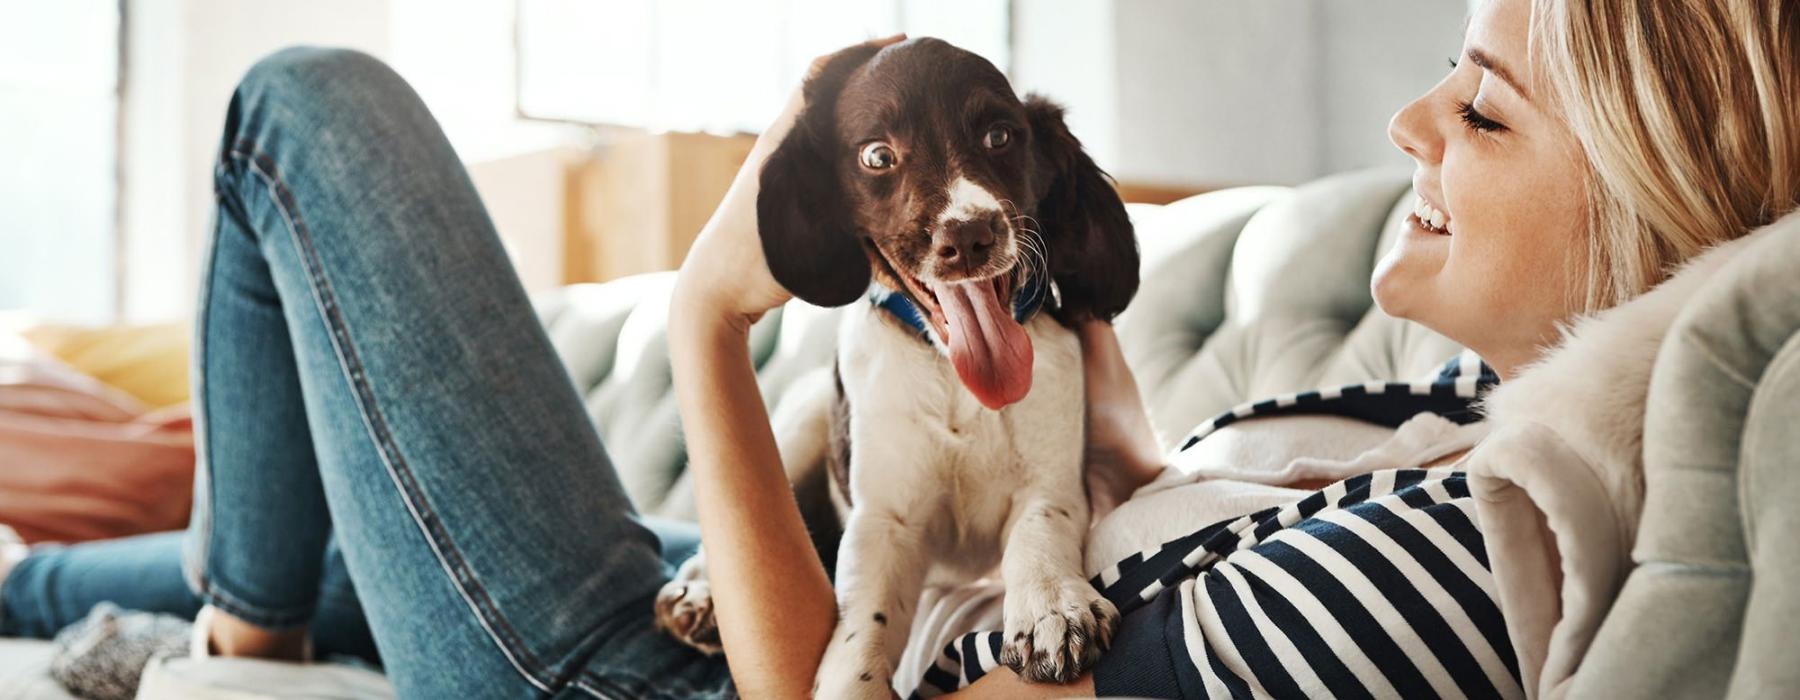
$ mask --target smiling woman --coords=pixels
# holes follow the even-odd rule
[[[1556,324],[1582,308],[1578,283],[1586,274],[1580,251],[1589,216],[1581,146],[1559,110],[1532,95],[1543,77],[1534,70],[1529,48],[1530,3],[1525,0],[1496,0],[1483,4],[1469,23],[1462,60],[1452,60],[1452,70],[1439,84],[1396,114],[1390,126],[1390,138],[1415,161],[1414,189],[1419,201],[1408,231],[1382,261],[1372,282],[1375,299],[1387,313],[1423,323],[1473,349],[1504,375],[1516,370],[1556,337]]]
[[[1669,267],[1720,241],[1733,238],[1793,208],[1800,161],[1800,122],[1784,99],[1795,92],[1795,12],[1779,3],[1737,2],[1699,4],[1492,0],[1481,5],[1471,20],[1461,60],[1437,87],[1398,112],[1389,135],[1417,164],[1413,183],[1419,200],[1410,231],[1382,262],[1372,284],[1376,299],[1391,315],[1417,320],[1473,348],[1504,375],[1513,374],[1559,336],[1559,322],[1627,300],[1661,281]]]

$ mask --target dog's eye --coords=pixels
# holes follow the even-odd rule
[[[860,158],[861,165],[872,170],[883,170],[894,167],[897,163],[897,156],[891,147],[882,142],[873,142],[863,147]]]
[[[984,136],[983,143],[985,147],[991,150],[997,150],[1005,147],[1010,143],[1011,135],[1011,130],[1004,126],[997,125],[990,128]]]

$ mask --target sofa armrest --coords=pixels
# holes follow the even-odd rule
[[[1793,621],[1800,618],[1800,540],[1791,536],[1800,521],[1793,504],[1800,501],[1800,445],[1794,433],[1800,414],[1800,286],[1800,217],[1791,216],[1765,230],[1703,287],[1684,308],[1662,345],[1652,375],[1644,435],[1645,504],[1633,555],[1636,564],[1569,691],[1573,697],[1719,697],[1800,697],[1800,666],[1793,663]]]

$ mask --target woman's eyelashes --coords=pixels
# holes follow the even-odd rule
[[[1457,105],[1457,111],[1464,124],[1471,130],[1478,133],[1492,133],[1504,131],[1507,127],[1503,124],[1488,117],[1477,110],[1472,101],[1460,101]]]
[[[1485,115],[1475,107],[1472,100],[1459,100],[1456,104],[1456,110],[1462,122],[1472,131],[1479,133],[1493,133],[1507,130],[1507,126]],[[1457,58],[1453,56],[1446,59],[1448,64],[1452,71],[1456,70],[1461,63]]]

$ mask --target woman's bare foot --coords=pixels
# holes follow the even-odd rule
[[[307,629],[303,627],[284,630],[269,630],[244,621],[216,608],[207,608],[211,615],[202,615],[196,621],[196,625],[206,625],[207,653],[211,656],[256,658],[299,662],[310,660]]]

